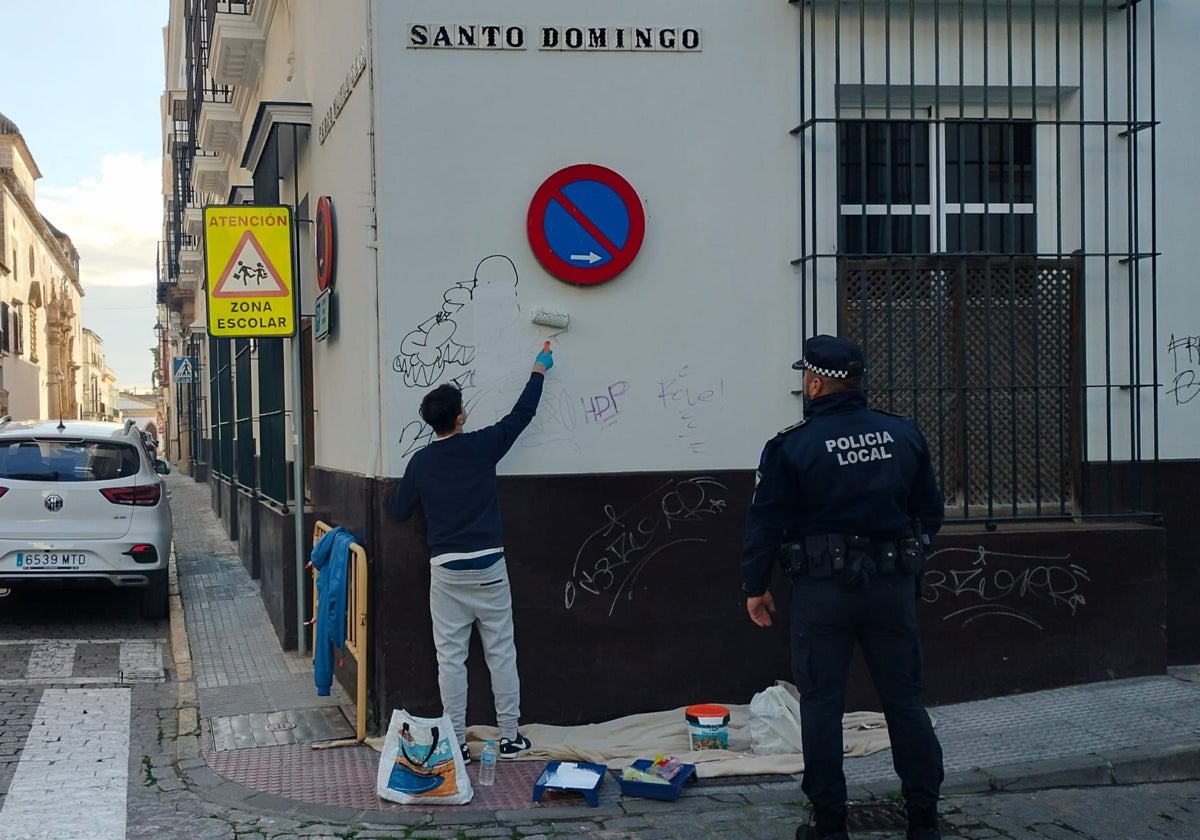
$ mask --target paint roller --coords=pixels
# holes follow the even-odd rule
[[[567,330],[569,322],[569,314],[539,306],[534,309],[531,317],[532,323],[556,329],[548,338],[552,338]],[[550,341],[546,340],[546,350]]]

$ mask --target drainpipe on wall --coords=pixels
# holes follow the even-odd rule
[[[384,422],[383,392],[380,361],[382,350],[379,277],[380,277],[377,221],[376,108],[374,58],[376,51],[373,23],[375,0],[367,0],[367,64],[369,124],[368,128],[370,180],[368,216],[366,225],[367,247],[372,253],[367,265],[370,273],[371,306],[375,316],[367,322],[371,333],[368,337],[368,382],[373,383],[376,389],[374,412],[368,412],[372,426],[369,433],[369,451],[364,473],[368,480],[376,478],[381,470]]]

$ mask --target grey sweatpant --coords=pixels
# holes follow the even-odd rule
[[[517,669],[512,614],[511,592],[504,558],[484,570],[449,570],[439,566],[431,567],[430,607],[438,667],[438,679],[444,713],[449,715],[460,743],[465,742],[468,687],[466,662],[472,627],[477,625],[491,678],[497,722],[502,738],[516,738],[520,713],[520,686]]]

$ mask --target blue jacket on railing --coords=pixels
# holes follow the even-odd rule
[[[318,696],[330,696],[334,668],[333,649],[345,647],[347,580],[350,545],[356,541],[352,533],[339,525],[324,534],[313,547],[310,558],[312,566],[317,569],[316,589],[317,595],[314,641],[314,680]]]

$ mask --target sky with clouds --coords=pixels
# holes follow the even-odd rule
[[[72,239],[80,254],[80,279],[85,291],[82,324],[102,337],[105,355],[122,389],[149,389],[153,365],[150,349],[155,345],[155,257],[162,226],[160,97],[164,86],[162,31],[168,16],[168,0],[0,0],[0,31],[5,35],[0,54],[0,111],[18,126],[43,176],[36,186],[38,210]]]

